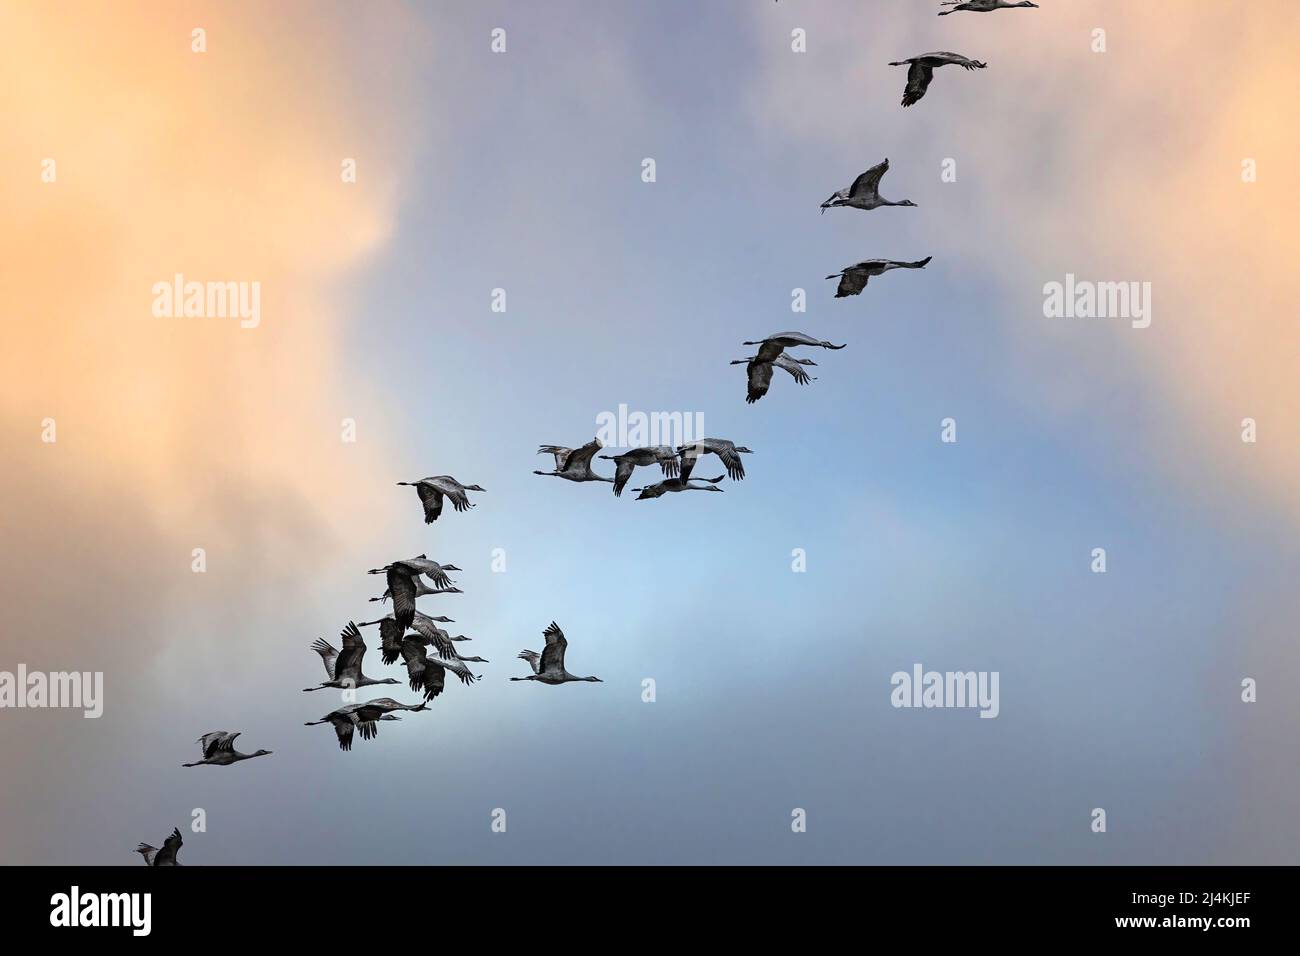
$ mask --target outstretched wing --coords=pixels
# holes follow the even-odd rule
[[[336,663],[340,653],[333,645],[326,641],[318,638],[311,646],[312,650],[319,654],[323,660],[328,679],[332,680],[336,679]]]
[[[335,665],[336,677],[340,678],[349,677],[356,679],[360,675],[362,659],[367,647],[357,627],[354,622],[349,621],[341,633],[343,648]]]
[[[354,717],[355,725],[364,740],[374,739],[377,735],[378,731],[378,726],[377,719],[372,719],[366,720],[358,717]]]
[[[680,476],[683,483],[689,480],[691,474],[700,457],[711,451],[702,440],[679,446],[677,450],[680,457]]]
[[[909,69],[907,85],[902,100],[902,106],[909,107],[921,99],[924,95],[933,77],[933,67],[927,63],[918,60],[912,63]]]
[[[659,454],[658,461],[661,467],[663,474],[667,477],[675,477],[679,474],[680,464],[674,449],[666,446],[661,446],[657,448]]]
[[[224,731],[217,731],[204,734],[198,740],[201,746],[202,754],[205,759],[209,758],[219,749],[230,749],[229,744],[222,741],[233,741],[235,735],[231,735]]]
[[[430,618],[418,616],[414,618],[411,626],[433,646],[439,655],[446,656],[454,656],[454,648],[447,633],[436,626]]]
[[[568,457],[573,449],[567,447],[552,445],[543,445],[539,447],[538,454],[552,454],[555,462],[555,470],[560,471],[564,470]]]
[[[138,845],[136,852],[142,855],[146,866],[153,865],[153,861],[159,849],[142,842]]]
[[[623,490],[634,471],[636,466],[630,459],[624,458],[618,458],[613,489],[615,496],[621,496]]]
[[[442,510],[442,492],[436,487],[429,483],[421,482],[416,487],[424,508],[425,523],[430,524],[437,520]]]
[[[416,641],[404,641],[401,648],[401,655],[407,669],[409,684],[412,690],[418,691],[425,690],[425,700],[430,700],[441,691],[441,685],[435,693],[429,693],[428,678],[428,663],[427,656],[424,646]]]
[[[352,710],[350,718],[365,740],[373,739],[378,733],[378,721],[386,712],[386,708],[379,705],[381,701],[372,701],[367,704],[359,705]]]
[[[603,446],[597,438],[579,448],[570,452],[562,470],[568,471],[575,470],[581,471],[590,467],[590,463],[593,457]]]
[[[765,340],[761,343],[754,360],[758,361],[769,362],[773,361],[784,352],[784,346],[782,343],[769,340]]]
[[[471,672],[465,663],[453,655],[449,658],[440,656],[438,660],[431,663],[455,674],[460,681],[468,686],[479,678]]]
[[[807,374],[802,365],[786,355],[782,355],[772,364],[788,372],[796,381],[799,385],[806,385],[811,381],[811,377]]]
[[[849,191],[851,197],[860,198],[873,198],[878,196],[879,184],[883,176],[889,170],[889,162],[886,158],[884,161],[872,167],[857,177],[851,186]]]
[[[388,571],[386,577],[388,588],[392,596],[395,620],[402,633],[409,627],[414,616],[416,589],[412,576],[407,570],[399,566],[393,566]]]
[[[423,670],[421,686],[415,686],[415,680],[412,681],[413,689],[422,690],[425,701],[431,701],[441,694],[445,688],[445,669],[437,663],[431,662],[426,662]]]
[[[541,655],[539,673],[549,671],[562,671],[564,667],[564,658],[568,640],[554,620],[543,633],[546,640],[546,646]]]
[[[972,70],[984,68],[985,64],[962,55],[950,52],[942,51],[926,54],[922,59],[928,66],[933,67],[945,65],[958,65],[967,70]]]
[[[451,500],[454,508],[459,513],[467,510],[472,506],[463,487],[457,482],[451,480],[445,475],[432,479],[429,483]]]
[[[746,402],[751,404],[757,401],[767,394],[772,378],[773,363],[767,362],[751,361],[747,367],[748,381]]]
[[[174,828],[173,833],[166,838],[161,849],[155,853],[152,866],[173,866],[177,865],[176,855],[184,842],[178,828]]]
[[[435,562],[431,562],[437,566],[431,570],[423,570],[424,575],[430,579],[437,588],[451,588],[452,582],[442,567]],[[414,581],[412,586],[414,589]]]
[[[922,269],[934,258],[930,256],[922,260],[910,261],[888,260],[871,260],[873,274],[879,275],[888,270],[897,268],[910,269]]]
[[[341,751],[350,751],[352,747],[355,724],[352,714],[331,719],[331,723],[335,729]]]
[[[870,275],[867,271],[851,267],[841,275],[835,298],[858,295],[865,288],[868,283]]]
[[[404,631],[392,617],[387,617],[379,621],[381,641],[381,659],[386,664],[392,664],[396,662],[400,654]]]
[[[743,480],[745,476],[743,463],[739,454],[733,445],[728,444],[716,449],[716,453],[724,465],[728,476],[734,481]],[[768,376],[770,381],[771,369],[769,364]]]
[[[526,660],[529,664],[535,674],[541,673],[540,663],[541,657],[537,652],[526,649],[517,654],[518,658]]]

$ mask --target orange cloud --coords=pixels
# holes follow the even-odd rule
[[[63,566],[86,574],[73,606],[145,607],[177,589],[171,569],[188,567],[191,546],[239,551],[239,560],[210,558],[229,575],[226,585],[289,578],[300,572],[284,558],[343,539],[359,522],[353,505],[387,442],[371,390],[341,373],[339,354],[350,318],[347,291],[392,233],[403,155],[409,150],[400,61],[422,39],[408,12],[397,4],[364,25],[372,54],[350,48],[350,35],[305,4],[267,9],[215,3],[198,5],[81,5],[75,18],[42,4],[8,5],[0,14],[0,95],[8,136],[0,182],[8,222],[0,243],[0,292],[6,304],[5,373],[0,379],[0,430],[13,457],[0,478],[5,500],[24,503],[5,529],[27,549],[5,560],[6,587],[23,597],[16,629],[52,625],[41,601],[60,599],[48,569]],[[152,313],[153,285],[179,273],[192,280],[260,283],[262,320],[256,329],[222,318],[158,318]],[[341,441],[342,418],[357,419],[358,443]],[[192,52],[191,30],[205,29],[207,52]],[[58,441],[42,443],[43,420],[54,419]],[[357,182],[343,182],[342,163],[356,159]],[[56,180],[41,180],[52,159]]]

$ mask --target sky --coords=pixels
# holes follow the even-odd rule
[[[938,3],[847,0],[555,3],[88,3],[0,8],[0,57],[3,343],[1,354],[0,671],[103,671],[105,711],[0,709],[0,862],[139,865],[131,850],[182,828],[185,864],[1067,864],[1294,864],[1300,856],[1295,820],[1300,469],[1294,156],[1300,9],[1277,2],[1041,0],[1040,9],[934,17]],[[310,642],[378,615],[371,568],[420,552],[460,567],[458,594],[421,604],[473,639],[482,675],[343,754],[328,727],[303,727],[340,703],[332,691],[301,692],[323,676]],[[706,433],[751,447],[744,482],[649,501],[535,475],[538,444],[582,445],[617,408],[702,415]],[[816,381],[802,389],[780,372],[767,398],[746,405],[742,342],[790,328],[848,346],[814,353]],[[891,707],[892,674],[924,669],[999,673],[1000,713]],[[1151,284],[1151,322],[1045,316],[1043,287],[1066,278]],[[260,321],[154,315],[154,287],[176,276],[260,284]],[[553,619],[569,637],[568,667],[603,684],[510,683]],[[407,481],[442,473],[484,486],[474,509],[425,524]],[[919,104],[899,107],[906,72],[889,61],[946,49],[989,63],[979,72],[943,67]],[[917,208],[819,212],[821,200],[888,156],[882,194]],[[874,278],[860,297],[836,300],[824,276],[862,259],[932,257],[927,269]],[[220,728],[273,755],[234,766],[188,768],[199,735]],[[401,678],[371,654],[366,673]]]

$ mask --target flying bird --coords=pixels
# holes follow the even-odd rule
[[[401,627],[392,615],[370,622],[361,622],[360,626],[378,625],[380,629],[381,643],[381,659],[386,664],[394,664],[400,655],[400,647],[403,640],[408,638],[420,640],[427,645],[436,645],[441,653],[453,655],[454,651],[451,639],[446,632],[435,626],[437,622],[450,623],[451,619],[442,616],[430,617],[417,610],[413,615],[411,626],[418,628],[416,635],[406,635],[406,628]]]
[[[378,733],[377,722],[381,720],[400,720],[398,716],[390,712],[396,710],[418,711],[427,710],[427,701],[416,704],[402,704],[390,698],[379,698],[365,703],[353,703],[337,709],[316,721],[306,722],[304,726],[312,726],[329,722],[334,727],[341,750],[348,751],[352,748],[354,731],[359,731],[364,740],[373,739]]]
[[[907,107],[912,105],[923,97],[933,78],[933,70],[944,65],[954,64],[961,66],[966,70],[983,69],[987,67],[986,63],[948,52],[934,52],[899,61],[889,62],[891,66],[910,65],[907,84],[902,100],[902,106]]]
[[[349,622],[341,633],[343,648],[341,652],[328,642],[318,638],[310,647],[322,657],[328,679],[316,687],[304,688],[304,692],[328,688],[348,689],[383,684],[396,684],[401,683],[394,678],[374,679],[366,676],[362,671],[362,661],[367,647],[355,623]]]
[[[475,506],[469,502],[466,491],[482,492],[486,490],[477,485],[463,485],[453,477],[445,475],[421,479],[415,482],[397,482],[399,486],[414,486],[424,507],[425,523],[429,524],[437,520],[442,510],[444,497],[448,498],[457,512],[465,511]]]
[[[931,261],[932,257],[927,257],[922,260],[911,262],[877,259],[867,260],[847,267],[841,272],[827,276],[827,279],[840,278],[835,298],[859,295],[872,276],[878,276],[889,270],[900,268],[913,269],[922,269]]]
[[[739,455],[745,453],[753,453],[751,449],[743,446],[738,446],[726,439],[706,438],[699,441],[681,446],[676,450],[681,457],[681,481],[687,481],[698,459],[707,454],[716,454],[723,464],[727,474],[733,481],[743,480],[745,476],[743,462]],[[668,490],[687,490],[684,488]]]
[[[769,389],[773,366],[784,368],[802,385],[810,379],[798,366],[817,364],[810,360],[793,358],[784,354],[785,349],[801,346],[811,346],[837,350],[846,347],[823,340],[819,340],[800,332],[773,333],[762,340],[747,341],[742,344],[759,346],[757,354],[747,359],[733,361],[731,364],[747,363],[747,375],[748,379],[747,402],[752,403],[762,398]],[[688,469],[682,474],[689,475]]]
[[[682,477],[668,479],[643,488],[632,489],[639,492],[638,500],[659,498],[666,493],[693,490],[716,492],[723,492],[723,489],[716,487],[716,483],[723,481],[726,475],[720,475],[716,478],[710,479],[694,479]]]
[[[410,626],[415,612],[416,580],[421,574],[427,575],[439,588],[448,588],[453,585],[445,572],[462,570],[452,564],[441,565],[422,554],[411,559],[395,562],[378,569],[370,569],[369,574],[386,574],[387,589],[393,600],[394,614],[399,626],[403,631]]]
[[[601,476],[594,473],[591,467],[592,458],[603,446],[598,438],[577,449],[553,445],[543,445],[539,447],[538,454],[553,454],[555,462],[555,470],[550,472],[534,470],[534,474],[559,477],[576,482],[599,481],[613,482],[614,479]]]
[[[917,206],[912,200],[891,201],[883,199],[879,193],[879,185],[882,177],[889,169],[889,161],[887,157],[883,162],[869,169],[857,177],[851,185],[834,193],[830,198],[821,204],[822,213],[828,208],[847,207],[870,210],[883,206]]]
[[[510,677],[511,681],[535,680],[548,684],[559,684],[578,681],[602,682],[600,678],[593,676],[581,677],[570,674],[565,668],[564,663],[567,641],[560,627],[553,620],[543,633],[547,644],[540,655],[534,651],[525,649],[517,656],[530,664],[533,673],[525,677]]]
[[[620,455],[598,457],[608,460],[613,460],[617,463],[613,491],[616,496],[620,496],[635,468],[641,466],[659,465],[664,475],[668,477],[677,476],[679,466],[676,452],[670,446],[651,446],[633,449]]]
[[[161,849],[140,842],[135,852],[141,854],[146,866],[183,866],[176,858],[177,854],[184,842],[178,828],[174,828],[173,833],[166,838]]]
[[[748,384],[746,402],[751,404],[762,398],[768,391],[772,377],[772,367],[780,368],[786,371],[802,386],[816,379],[804,372],[802,365],[815,366],[815,362],[810,359],[797,359],[785,354],[778,354],[772,361],[763,361],[756,355],[745,359],[733,360],[730,365],[746,364]]]
[[[236,751],[233,745],[240,732],[230,733],[223,731],[206,733],[197,741],[201,746],[203,760],[181,765],[185,767],[193,767],[203,765],[214,765],[223,766],[265,755],[271,755],[271,751],[262,749],[250,754]]]
[[[401,642],[400,653],[407,669],[411,689],[422,692],[427,703],[444,691],[446,671],[451,671],[466,685],[480,678],[469,671],[463,659],[456,656],[446,657],[439,654],[429,658],[423,641],[408,636]],[[476,657],[471,660],[486,662]]]
[[[944,16],[958,11],[981,12],[989,12],[1000,9],[1025,8],[1037,8],[1039,5],[1029,0],[1020,0],[1020,2],[1010,2],[1010,0],[967,0],[963,2],[959,0],[941,0],[941,5],[952,6],[951,10],[942,11],[937,15]]]

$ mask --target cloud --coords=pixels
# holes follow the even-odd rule
[[[424,33],[400,5],[352,27],[310,3],[255,10],[216,4],[182,7],[82,5],[74,19],[41,5],[9,6],[1,14],[0,94],[8,137],[0,182],[8,225],[0,236],[0,288],[7,314],[0,396],[0,437],[10,454],[0,476],[7,543],[0,578],[9,620],[0,648],[4,660],[42,668],[80,667],[107,670],[108,715],[122,714],[128,689],[139,690],[147,662],[182,635],[194,652],[164,677],[185,687],[211,682],[203,667],[217,659],[240,666],[231,648],[259,639],[248,625],[259,609],[308,591],[308,573],[341,560],[342,544],[379,516],[359,506],[391,444],[376,388],[346,376],[342,362],[361,312],[347,294],[394,229],[403,164],[412,147],[403,61]],[[152,285],[179,273],[192,280],[260,283],[262,320],[255,330],[223,318],[155,318]],[[191,550],[207,549],[208,576],[190,573]],[[358,443],[341,442],[343,418],[357,419]],[[206,29],[207,53],[191,52],[191,29]],[[356,158],[357,183],[342,182],[341,163]],[[42,443],[42,421],[54,418],[57,442]],[[54,160],[55,182],[40,178],[46,158]],[[375,46],[351,46],[358,34]]]

